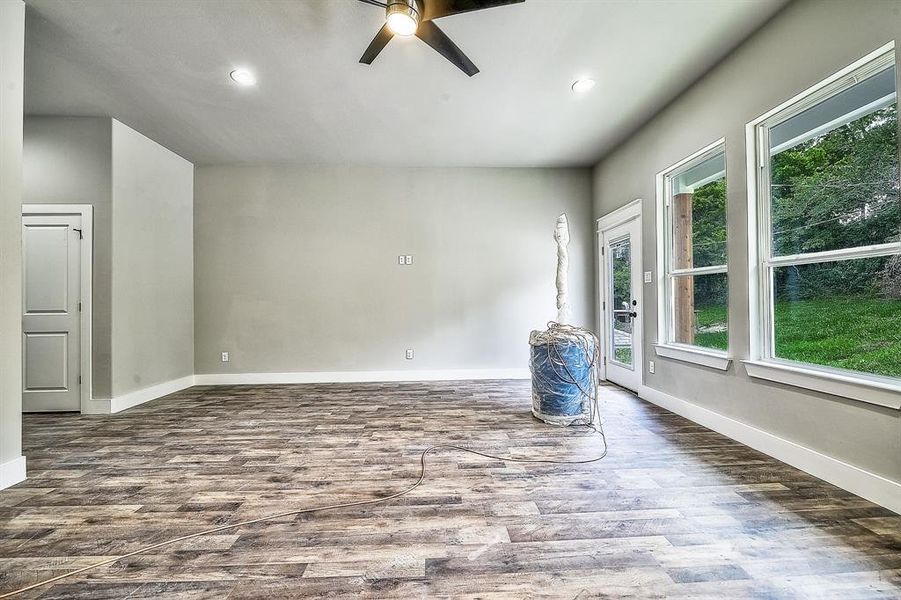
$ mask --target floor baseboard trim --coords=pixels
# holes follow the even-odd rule
[[[891,510],[901,515],[901,483],[891,480],[731,418],[649,387],[643,386],[638,394],[641,398],[677,414],[821,479]]]
[[[109,401],[109,413],[114,414],[161,397],[177,392],[195,385],[195,375],[191,375],[168,381],[112,398]]]
[[[0,489],[4,489],[21,482],[26,479],[26,459],[24,455],[0,464]]]
[[[508,379],[528,379],[530,375],[529,369],[514,368],[512,369],[472,369],[436,370],[367,371],[300,372],[278,373],[236,373],[202,374],[195,375],[195,385],[237,385],[270,384],[323,383],[395,382],[467,380]]]

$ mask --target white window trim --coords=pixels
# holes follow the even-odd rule
[[[669,182],[668,176],[692,163],[704,160],[706,156],[720,150],[725,151],[725,138],[721,138],[658,173],[656,179],[657,271],[658,327],[657,337],[658,343],[654,345],[655,351],[658,356],[727,371],[732,360],[729,353],[697,346],[677,343],[671,340],[672,310],[672,299],[669,290],[669,281],[671,277],[682,275],[700,275],[716,273],[727,273],[729,265],[719,265],[686,269],[669,269],[667,264],[671,239],[668,214]]]
[[[901,409],[901,385],[888,378],[868,377],[854,373],[850,375],[837,370],[825,368],[821,370],[802,363],[773,360],[746,360],[742,361],[749,376],[834,395],[895,409]]]
[[[886,256],[901,251],[901,243],[892,243],[790,256],[770,257],[770,236],[769,193],[761,194],[769,185],[767,128],[775,121],[781,121],[856,83],[859,79],[884,68],[894,61],[894,42],[890,42],[762,115],[746,125],[746,149],[748,198],[749,324],[751,333],[750,359],[742,361],[749,376],[895,409],[901,408],[901,380],[775,358],[773,349],[772,312],[772,294],[769,269],[788,264],[811,264],[841,259]]]
[[[700,349],[700,347],[680,344],[671,343],[669,344],[657,344],[654,346],[656,354],[659,356],[695,364],[724,371],[729,369],[732,359],[725,353],[719,352],[712,350]]]

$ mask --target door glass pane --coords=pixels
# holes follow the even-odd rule
[[[675,342],[724,351],[728,350],[728,282],[726,272],[700,275],[674,277],[672,282],[673,306],[673,338]]]
[[[901,255],[888,256],[773,268],[775,353],[776,357],[828,367],[835,367],[885,376],[901,377]]]
[[[631,288],[632,277],[631,266],[631,239],[627,237],[611,243],[609,247],[611,282],[611,304],[608,311],[611,321],[608,329],[613,332],[611,339],[612,347],[609,353],[614,361],[631,367],[633,363],[633,344],[632,333],[633,329],[631,313],[633,309],[632,305]]]

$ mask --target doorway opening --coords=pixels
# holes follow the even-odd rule
[[[22,324],[23,412],[88,412],[91,399],[92,298],[93,212],[91,205],[48,205],[26,204],[22,210]]]
[[[631,203],[598,219],[598,248],[599,282],[598,291],[599,339],[601,343],[602,368],[601,375],[606,380],[636,392],[640,389],[643,381],[642,372],[643,359],[642,314],[643,309],[642,286],[641,201],[636,200]]]

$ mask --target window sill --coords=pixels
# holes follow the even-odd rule
[[[686,346],[682,346],[658,344],[654,346],[657,355],[662,357],[674,359],[720,370],[728,370],[732,359],[725,354],[713,351],[708,351]]]
[[[866,378],[835,372],[824,371],[771,361],[746,360],[742,361],[749,376],[852,399],[894,409],[901,409],[901,385],[887,380]]]

